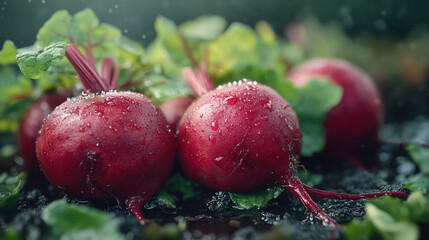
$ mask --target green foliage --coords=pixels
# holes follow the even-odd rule
[[[167,207],[172,208],[176,208],[176,203],[180,200],[187,200],[196,197],[200,192],[200,188],[198,184],[192,181],[186,179],[179,173],[174,173],[169,179],[161,188],[156,195],[157,199],[164,203]]]
[[[36,79],[41,77],[45,71],[46,71],[52,66],[54,66],[60,62],[64,56],[65,52],[66,44],[65,42],[56,42],[46,47],[36,51],[30,51],[21,53],[16,56],[17,63],[25,77]]]
[[[94,240],[98,239],[115,240],[123,239],[123,237],[119,231],[116,224],[106,213],[99,210],[86,207],[74,204],[69,204],[64,200],[58,200],[49,204],[42,212],[42,218],[44,222],[49,228],[52,239],[65,239],[69,240],[74,239],[81,239]]]
[[[429,149],[426,148],[420,145],[414,144],[415,145],[410,145],[406,147],[407,151],[420,170],[420,172],[416,174],[409,177],[408,182],[405,187],[413,191],[421,191],[428,200],[429,198]]]
[[[3,47],[0,52],[0,65],[4,65],[17,63],[16,62],[16,56],[18,53],[18,51],[12,41],[8,40],[4,42]]]
[[[314,78],[308,82],[305,86],[299,89],[298,99],[290,101],[290,102],[298,117],[300,124],[300,128],[303,134],[302,156],[310,156],[322,150],[325,143],[324,123],[326,114],[335,106],[340,102],[343,93],[341,87],[323,78]]]
[[[425,199],[422,193],[418,191],[411,194],[405,203],[400,200],[387,196],[381,199],[370,200],[365,207],[366,215],[363,221],[355,220],[346,225],[345,237],[350,240],[361,239],[380,239],[393,240],[406,239],[415,240],[419,239],[420,233],[419,224],[425,223],[429,223],[429,204]]]
[[[260,191],[247,194],[243,194],[235,193],[230,192],[228,193],[232,201],[238,205],[239,207],[243,209],[260,208],[266,207],[271,200],[276,198],[285,190],[282,188],[267,188],[267,189]]]
[[[23,172],[15,176],[12,176],[5,172],[0,175],[0,211],[7,211],[14,210],[18,203],[18,198],[20,190],[24,187],[27,177],[27,173]]]

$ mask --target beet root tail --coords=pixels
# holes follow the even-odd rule
[[[371,193],[352,195],[354,194],[344,194],[325,191],[313,188],[303,184],[304,188],[307,192],[308,193],[313,195],[319,198],[343,199],[350,200],[356,200],[360,199],[369,198],[380,197],[388,195],[389,196],[403,198],[407,198],[409,195],[405,193],[399,192],[381,192]]]
[[[308,210],[325,223],[330,226],[335,228],[339,226],[339,224],[325,213],[313,200],[307,192],[305,188],[303,183],[298,179],[289,179],[286,183],[282,185],[282,187],[291,192],[297,197]]]
[[[140,224],[144,225],[146,221],[146,220],[143,216],[140,210],[144,205],[146,203],[147,199],[143,197],[137,196],[136,197],[132,197],[126,200],[126,202],[125,202],[129,211],[137,218],[140,223]]]

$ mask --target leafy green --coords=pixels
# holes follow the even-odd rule
[[[321,174],[317,174],[311,173],[307,171],[305,171],[301,170],[303,171],[298,171],[299,179],[304,183],[308,185],[312,186],[320,184],[323,180],[323,175]]]
[[[425,223],[429,223],[429,204],[425,199],[422,193],[418,191],[412,193],[404,204],[402,201],[391,197],[385,197],[381,199],[376,199],[368,201],[365,209],[366,211],[366,215],[363,221],[354,220],[346,225],[346,229],[345,233],[346,239],[377,239],[381,238],[390,240],[397,239],[419,239],[420,233],[419,224]]]
[[[225,19],[219,16],[211,15],[204,15],[189,21],[182,23],[179,28],[181,33],[187,38],[204,40],[209,41],[214,40],[225,30],[227,23]]]
[[[41,77],[45,71],[47,71],[51,66],[55,66],[57,64],[61,61],[65,54],[66,42],[56,42],[48,46],[39,50],[35,51],[24,52],[17,55],[16,58],[19,67],[24,76],[30,78],[36,79]]]
[[[335,106],[339,103],[342,97],[342,88],[328,80],[321,78],[314,78],[308,82],[305,86],[299,89],[299,98],[295,101],[290,102],[298,117],[300,124],[300,128],[303,134],[302,156],[310,156],[322,150],[325,143],[324,123],[326,114]]]
[[[58,11],[49,19],[39,31],[37,37],[38,43],[43,47],[47,46],[53,43],[62,41],[68,43],[73,43],[87,51],[90,50],[94,53],[94,58],[100,60],[104,57],[110,57],[114,60],[117,60],[118,54],[118,47],[117,47],[121,37],[121,31],[115,27],[104,23],[100,23],[93,10],[89,9],[85,9],[72,16],[65,10]]]
[[[232,201],[238,205],[239,207],[244,209],[259,208],[265,207],[271,200],[276,198],[285,190],[282,188],[267,188],[267,189],[260,191],[247,194],[243,194],[228,192],[229,195]]]
[[[74,204],[69,204],[64,200],[58,200],[49,204],[42,212],[42,219],[47,226],[48,226],[53,237],[57,239],[65,239],[69,240],[74,239],[104,239],[108,240],[123,239],[117,225],[115,223],[107,214],[99,210],[86,207]]]
[[[406,147],[407,151],[420,170],[420,172],[416,174],[409,177],[408,182],[405,187],[413,191],[420,191],[424,194],[427,199],[429,199],[429,150],[423,146],[415,144]]]
[[[186,179],[179,173],[174,173],[169,179],[161,188],[158,192],[156,197],[168,207],[171,208],[176,208],[176,203],[180,200],[187,200],[192,198],[196,196],[200,193],[199,186],[196,182],[190,181]]]
[[[2,50],[0,52],[0,65],[12,64],[16,63],[16,56],[18,53],[18,51],[12,41],[8,40],[4,42]]]
[[[24,187],[27,177],[27,173],[23,172],[15,176],[12,176],[5,172],[0,175],[0,211],[4,211],[11,210],[15,209],[18,203],[18,198],[20,190]]]

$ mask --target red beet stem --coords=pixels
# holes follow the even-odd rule
[[[403,198],[407,198],[409,195],[405,193],[397,192],[384,192],[370,193],[354,195],[350,194],[343,194],[325,191],[313,188],[303,184],[304,187],[307,192],[319,198],[343,199],[350,200],[355,200],[367,198],[381,197],[386,195],[396,197]]]
[[[90,92],[94,92],[109,91],[109,86],[105,83],[96,70],[89,62],[76,46],[76,45],[72,44],[67,46],[65,54],[68,59],[75,69],[77,74],[80,79],[85,90]]]
[[[280,186],[291,192],[297,197],[308,210],[324,222],[330,226],[335,228],[339,226],[339,225],[336,221],[331,218],[321,209],[320,209],[310,196],[306,190],[305,186],[299,179],[295,177],[291,177],[291,178],[287,180],[288,181]]]
[[[201,68],[198,62],[193,54],[191,49],[188,43],[185,38],[182,34],[178,33],[184,47],[185,51],[191,62],[195,70],[195,74],[194,72],[192,77],[188,71],[189,70],[184,70],[185,79],[191,87],[193,89],[194,89],[193,85],[195,86],[197,82],[201,86],[197,87],[203,89],[203,91],[195,92],[194,90],[194,94],[198,97],[203,95],[207,92],[214,89],[214,87],[212,81],[209,76],[207,72]],[[209,63],[208,62],[208,58],[206,58],[204,62],[205,68],[208,68]],[[205,53],[206,56],[209,53]],[[201,92],[205,92],[202,95]],[[190,83],[191,81],[192,85]]]
[[[120,70],[118,65],[114,63],[113,74],[110,84],[110,89],[113,90],[117,88],[117,82],[119,75]]]
[[[101,76],[104,82],[108,85],[110,85],[110,82],[112,70],[112,60],[109,58],[104,58],[103,61],[102,67]]]
[[[191,68],[186,68],[183,70],[183,74],[185,79],[192,90],[194,94],[197,98],[207,93],[208,91],[198,78],[194,72]]]
[[[144,225],[145,223],[145,219],[141,213],[140,209],[143,207],[147,200],[145,198],[137,196],[138,197],[132,197],[126,200],[125,202],[130,212],[137,218],[140,223],[140,224]]]

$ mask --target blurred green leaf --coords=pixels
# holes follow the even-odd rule
[[[367,202],[365,210],[366,211],[366,215],[363,221],[354,220],[346,225],[346,229],[345,233],[346,239],[378,239],[380,238],[389,240],[404,239],[417,240],[420,236],[420,231],[419,224],[425,223],[429,223],[429,204],[425,199],[422,193],[418,191],[412,193],[404,204],[401,200],[387,196],[380,199],[374,199]]]
[[[53,237],[57,239],[77,240],[79,239],[96,240],[101,239],[110,240],[123,239],[123,238],[116,224],[106,213],[99,210],[86,207],[74,204],[70,204],[63,200],[58,200],[49,204],[42,212],[42,219],[49,228]]]
[[[314,78],[307,83],[304,87],[298,89],[298,99],[290,102],[298,117],[300,124],[300,128],[303,134],[302,156],[310,156],[322,150],[324,146],[325,142],[324,123],[326,114],[335,106],[339,103],[342,97],[342,88],[339,86],[323,78]]]
[[[4,42],[3,47],[0,52],[0,65],[12,64],[16,63],[16,56],[18,53],[18,51],[12,41],[8,40]]]
[[[0,175],[0,211],[6,211],[15,209],[18,203],[18,198],[20,190],[24,187],[27,177],[27,173],[23,172],[15,176],[10,175],[5,172]]]
[[[261,208],[266,207],[271,200],[276,198],[285,190],[282,188],[267,188],[267,189],[260,191],[252,193],[247,194],[243,194],[228,192],[229,195],[232,201],[237,204],[240,208],[246,209],[257,208]]]
[[[419,168],[420,172],[416,174],[409,177],[408,182],[405,187],[413,191],[421,191],[425,195],[428,200],[429,198],[429,150],[423,146],[415,144],[405,147],[408,153]]]
[[[176,207],[176,203],[180,200],[187,200],[197,196],[200,192],[200,188],[198,184],[192,181],[187,180],[179,173],[174,173],[168,180],[161,188],[157,194],[157,199],[164,203],[167,207],[174,208]]]
[[[48,46],[37,51],[24,52],[17,55],[16,58],[18,64],[21,71],[26,77],[36,79],[41,77],[51,66],[55,66],[57,64],[61,61],[65,54],[66,42],[57,42]]]
[[[413,144],[406,147],[406,149],[413,160],[417,165],[422,173],[427,174],[429,174],[429,149],[423,146],[417,144]]]
[[[189,21],[182,23],[179,28],[181,32],[185,37],[193,39],[197,39],[209,41],[214,40],[225,30],[227,23],[225,19],[221,16],[209,15],[204,15],[206,16],[201,16]]]

